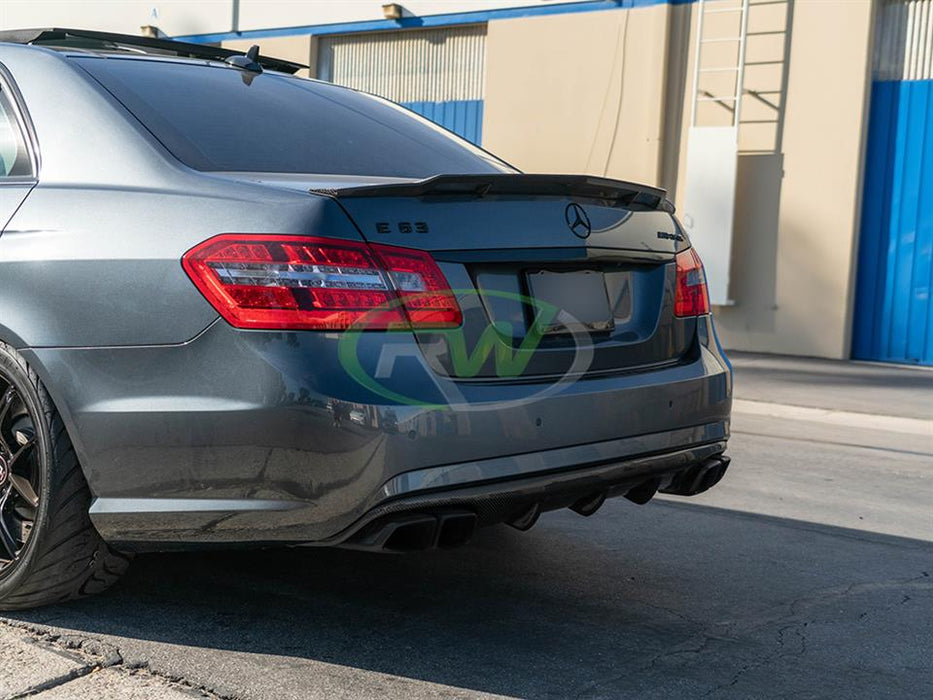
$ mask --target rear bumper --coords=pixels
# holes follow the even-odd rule
[[[65,419],[95,499],[90,515],[104,538],[126,547],[163,549],[179,544],[274,542],[336,544],[347,541],[397,503],[416,504],[442,493],[462,499],[475,487],[494,497],[493,485],[544,490],[565,500],[579,490],[560,487],[566,479],[592,469],[591,476],[621,490],[634,477],[673,474],[723,451],[728,436],[731,401],[731,369],[717,344],[710,319],[699,319],[695,352],[677,365],[649,371],[579,380],[543,397],[534,385],[481,383],[457,387],[472,410],[447,410],[427,405],[405,405],[374,395],[349,378],[337,360],[337,334],[240,332],[218,322],[193,342],[177,346],[29,350],[26,357],[43,378]],[[419,392],[418,373],[401,364],[407,392]],[[342,405],[342,420],[335,419],[334,403]]]
[[[352,508],[357,517],[338,530],[333,527],[344,518],[322,522],[318,502],[293,500],[182,498],[96,498],[90,512],[94,524],[107,541],[129,549],[162,549],[179,545],[260,543],[346,544],[373,548],[373,527],[392,517],[413,514],[431,517],[441,510],[458,509],[475,513],[477,527],[513,520],[534,506],[542,512],[571,506],[578,501],[627,495],[631,490],[647,487],[653,492],[674,485],[709,460],[721,456],[726,446],[727,425],[717,423],[688,429],[597,444],[413,471],[392,479]],[[688,448],[672,449],[673,444],[690,444]]]

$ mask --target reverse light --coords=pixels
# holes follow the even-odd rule
[[[363,330],[458,327],[462,320],[460,308],[443,274],[431,256],[423,251],[345,240],[302,236],[223,234],[210,239],[190,250],[182,259],[183,267],[198,289],[227,322],[237,328],[311,330],[344,330],[358,323]]]
[[[701,259],[693,247],[678,254],[675,259],[676,263],[676,286],[674,312],[676,316],[681,317],[699,316],[709,313],[709,301],[705,273]]]

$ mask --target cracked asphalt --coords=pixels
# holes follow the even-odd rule
[[[899,698],[919,696],[933,685],[933,431],[891,432],[795,418],[788,410],[779,417],[736,413],[730,449],[734,464],[720,486],[694,499],[659,498],[644,507],[614,499],[589,519],[569,512],[546,514],[528,534],[501,527],[482,532],[462,550],[403,556],[317,550],[190,553],[139,556],[124,581],[100,598],[0,617],[0,696],[54,698],[235,698],[530,697]],[[868,367],[853,379],[848,364],[838,383],[814,381],[809,370],[780,380],[779,389],[805,406],[887,409],[876,371]],[[933,372],[902,370],[890,399],[898,405],[883,414],[933,417]],[[764,372],[757,357],[737,361],[739,395],[752,401],[775,400],[770,390],[755,394],[754,374]],[[872,386],[870,406],[858,404],[859,376]]]

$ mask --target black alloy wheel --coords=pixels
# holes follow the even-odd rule
[[[37,460],[36,439],[36,417],[32,415],[16,386],[0,371],[0,575],[17,561],[29,538],[36,520],[40,502],[39,467]]]

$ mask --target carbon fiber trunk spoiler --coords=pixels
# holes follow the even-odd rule
[[[674,213],[674,204],[667,198],[665,190],[624,181],[584,175],[569,175],[496,173],[488,174],[440,175],[421,180],[310,190],[338,198],[418,197],[462,195],[481,197],[492,195],[557,196],[590,198],[634,210],[653,210]]]

